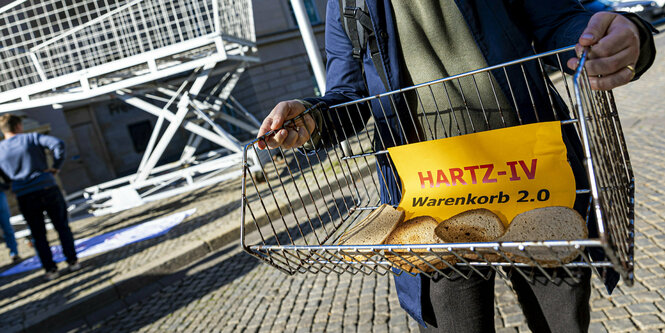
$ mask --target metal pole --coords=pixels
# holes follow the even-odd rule
[[[319,90],[323,96],[325,92],[325,67],[323,63],[319,48],[314,35],[305,7],[303,0],[290,0],[302,37],[316,80]]]

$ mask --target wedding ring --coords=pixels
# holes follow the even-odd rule
[[[627,65],[626,68],[631,71],[632,75],[631,78],[635,76],[636,74],[635,68],[631,65]]]

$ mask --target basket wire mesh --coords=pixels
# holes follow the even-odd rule
[[[510,274],[519,274],[530,280],[538,273],[553,281],[559,273],[576,279],[575,268],[586,267],[602,277],[608,267],[618,271],[630,286],[633,280],[633,212],[634,180],[612,92],[591,90],[585,69],[586,51],[581,55],[578,69],[572,74],[564,69],[564,57],[572,54],[574,46],[560,49],[325,108],[322,104],[315,105],[296,118],[286,122],[284,127],[293,126],[298,119],[308,113],[321,112],[328,130],[317,129],[321,141],[308,143],[317,150],[290,149],[258,150],[256,143],[272,134],[267,133],[244,147],[245,157],[251,150],[259,156],[260,172],[251,172],[247,157],[243,162],[241,244],[247,252],[286,273],[423,274],[430,276],[436,272],[446,277],[456,274],[469,278],[473,273],[489,280],[493,271],[505,279]],[[541,121],[560,121],[565,137],[579,145],[583,181],[578,181],[576,209],[584,213],[589,229],[598,231],[588,239],[515,242],[493,242],[430,244],[336,245],[341,235],[384,202],[397,206],[399,199],[390,193],[401,193],[400,182],[387,152],[389,147]],[[572,262],[557,261],[546,265],[533,257],[538,253],[549,253],[556,257],[561,251],[578,255]],[[402,112],[392,112],[402,105]],[[523,259],[516,261],[515,252]],[[350,126],[340,126],[345,120]],[[397,186],[397,191],[385,190]]]

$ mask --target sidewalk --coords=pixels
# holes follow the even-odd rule
[[[235,180],[139,207],[113,215],[89,218],[70,224],[76,239],[98,235],[192,208],[197,208],[196,213],[162,236],[132,244],[110,252],[83,259],[81,270],[49,282],[45,281],[41,270],[0,278],[0,327],[3,332],[26,330],[30,331],[70,321],[81,314],[89,314],[119,300],[129,300],[134,292],[152,283],[229,242],[237,241],[239,233],[240,180]],[[21,239],[19,251],[24,258],[34,254],[33,250]],[[2,270],[11,266],[8,256],[1,256],[0,266]],[[49,239],[52,245],[59,244],[55,233],[49,230]],[[60,263],[59,267],[64,268],[66,264]]]
[[[241,200],[241,179],[236,179],[151,203],[115,214],[89,218],[70,223],[75,239],[96,236],[194,208],[196,212],[164,235],[135,243],[101,254],[80,259],[83,269],[48,282],[43,278],[43,269],[0,278],[0,332],[29,331],[47,331],[56,327],[60,329],[82,321],[89,326],[103,318],[110,309],[127,306],[176,279],[172,274],[211,253],[231,243],[237,244],[240,238]],[[36,253],[21,239],[19,250],[24,259]],[[0,261],[0,272],[12,266],[9,257],[1,256]],[[60,245],[54,230],[49,230],[48,237],[51,245]],[[274,217],[278,211],[274,204],[267,202],[266,207],[269,215]],[[354,175],[369,175],[366,166],[352,171]],[[258,183],[261,192],[268,192],[267,183]],[[266,216],[257,216],[259,226],[267,222]],[[61,273],[66,273],[66,263],[60,263]],[[268,168],[268,177],[275,177],[274,170]],[[256,196],[248,194],[250,202],[257,200]],[[284,178],[285,186],[292,186],[288,178]],[[248,231],[256,227],[248,221]],[[283,195],[281,191],[277,191],[278,198]],[[254,260],[249,255],[245,260]],[[280,206],[287,201],[280,200]],[[362,144],[370,144],[366,139]]]

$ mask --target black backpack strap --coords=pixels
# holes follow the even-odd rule
[[[353,57],[358,60],[362,59],[362,52],[365,45],[365,37],[364,28],[356,18],[358,13],[362,11],[361,5],[364,9],[364,0],[340,0],[340,14],[345,31],[350,39],[353,49]]]
[[[387,92],[391,89],[388,84],[387,76],[381,58],[376,37],[373,28],[371,18],[365,8],[365,0],[339,0],[340,4],[340,15],[344,29],[351,42],[353,49],[353,57],[360,62],[363,67],[362,58],[362,53],[368,45],[369,47],[370,56]]]

